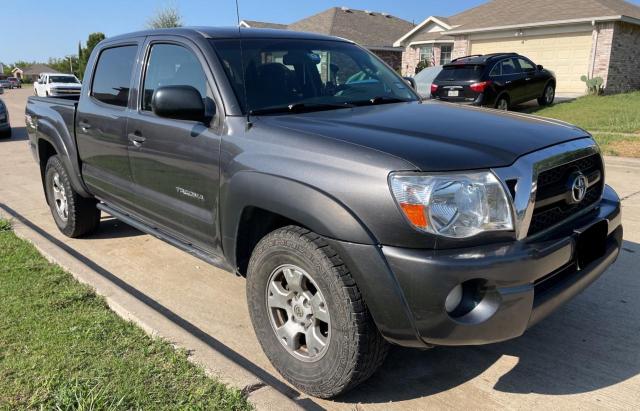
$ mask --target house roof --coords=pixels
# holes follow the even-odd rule
[[[50,73],[59,73],[59,72],[46,65],[42,64],[34,64],[22,69],[23,70],[23,74],[28,76],[35,75],[40,75],[40,74],[45,72]]]
[[[396,47],[408,40],[412,42],[431,41],[450,39],[452,35],[466,33],[514,28],[564,24],[591,20],[604,21],[627,20],[640,25],[640,7],[623,0],[536,0],[533,8],[531,0],[493,0],[450,17],[430,16],[412,30],[406,33],[395,42]],[[426,32],[422,29],[426,27],[431,23],[437,24],[445,28],[446,32]]]
[[[286,24],[274,23],[258,21],[248,20],[242,20],[241,24],[243,24],[243,22],[246,27],[255,28],[261,28],[282,29],[287,29],[287,25]]]
[[[536,0],[534,8],[530,0],[493,0],[453,16],[449,17],[449,21],[454,28],[450,32],[458,33],[504,28],[519,26],[536,25],[572,22],[584,20],[617,20],[627,17],[634,19],[640,19],[640,7],[622,0]]]
[[[369,48],[383,47],[392,47],[395,40],[413,28],[414,24],[389,14],[344,8],[334,7],[289,25],[289,29],[294,30],[316,32],[348,39]]]
[[[367,48],[392,48],[394,41],[415,27],[413,23],[385,13],[360,10],[345,8],[333,7],[319,13],[287,25],[244,20],[240,23],[250,27],[285,28],[291,30],[317,33],[349,39]]]

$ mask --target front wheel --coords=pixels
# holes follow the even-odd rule
[[[328,398],[344,393],[370,377],[383,362],[388,350],[388,344],[379,333],[365,305],[355,281],[337,253],[317,234],[296,226],[288,226],[270,233],[259,242],[251,256],[247,276],[247,297],[253,326],[263,350],[276,369],[292,384],[304,392],[317,397]]]
[[[55,155],[49,158],[45,171],[45,184],[47,199],[54,219],[60,231],[67,236],[74,238],[90,233],[96,230],[99,225],[100,219],[100,211],[96,206],[96,200],[82,197],[71,186],[68,174],[58,155]]]
[[[537,99],[539,105],[542,106],[547,106],[552,104],[555,98],[555,88],[552,84],[548,84],[545,88],[542,96]]]

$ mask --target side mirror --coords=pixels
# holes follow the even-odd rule
[[[415,81],[414,78],[408,77],[403,77],[403,78],[407,84],[409,84],[415,91],[417,88],[417,86]]]
[[[202,96],[194,87],[185,85],[176,85],[174,86],[165,86],[157,88],[153,94],[151,105],[153,112],[160,117],[183,120],[187,120],[205,122],[205,108]]]
[[[537,65],[537,69],[540,71],[544,69],[545,68],[541,65]]]

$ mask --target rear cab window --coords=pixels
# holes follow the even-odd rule
[[[128,103],[132,74],[138,48],[138,45],[127,45],[125,46],[118,46],[102,50],[99,56],[94,75],[91,90],[91,96],[95,99],[103,103],[120,107],[126,107]]]
[[[484,70],[484,66],[476,64],[451,64],[443,67],[441,73],[437,76],[436,81],[467,81],[480,79]]]

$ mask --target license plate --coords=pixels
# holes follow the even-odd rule
[[[605,255],[606,251],[606,242],[608,229],[608,225],[607,221],[601,221],[591,226],[579,233],[576,250],[576,260],[579,268],[584,268],[589,264]]]
[[[451,97],[458,97],[459,95],[459,91],[457,90],[452,90],[448,91],[448,96]]]

